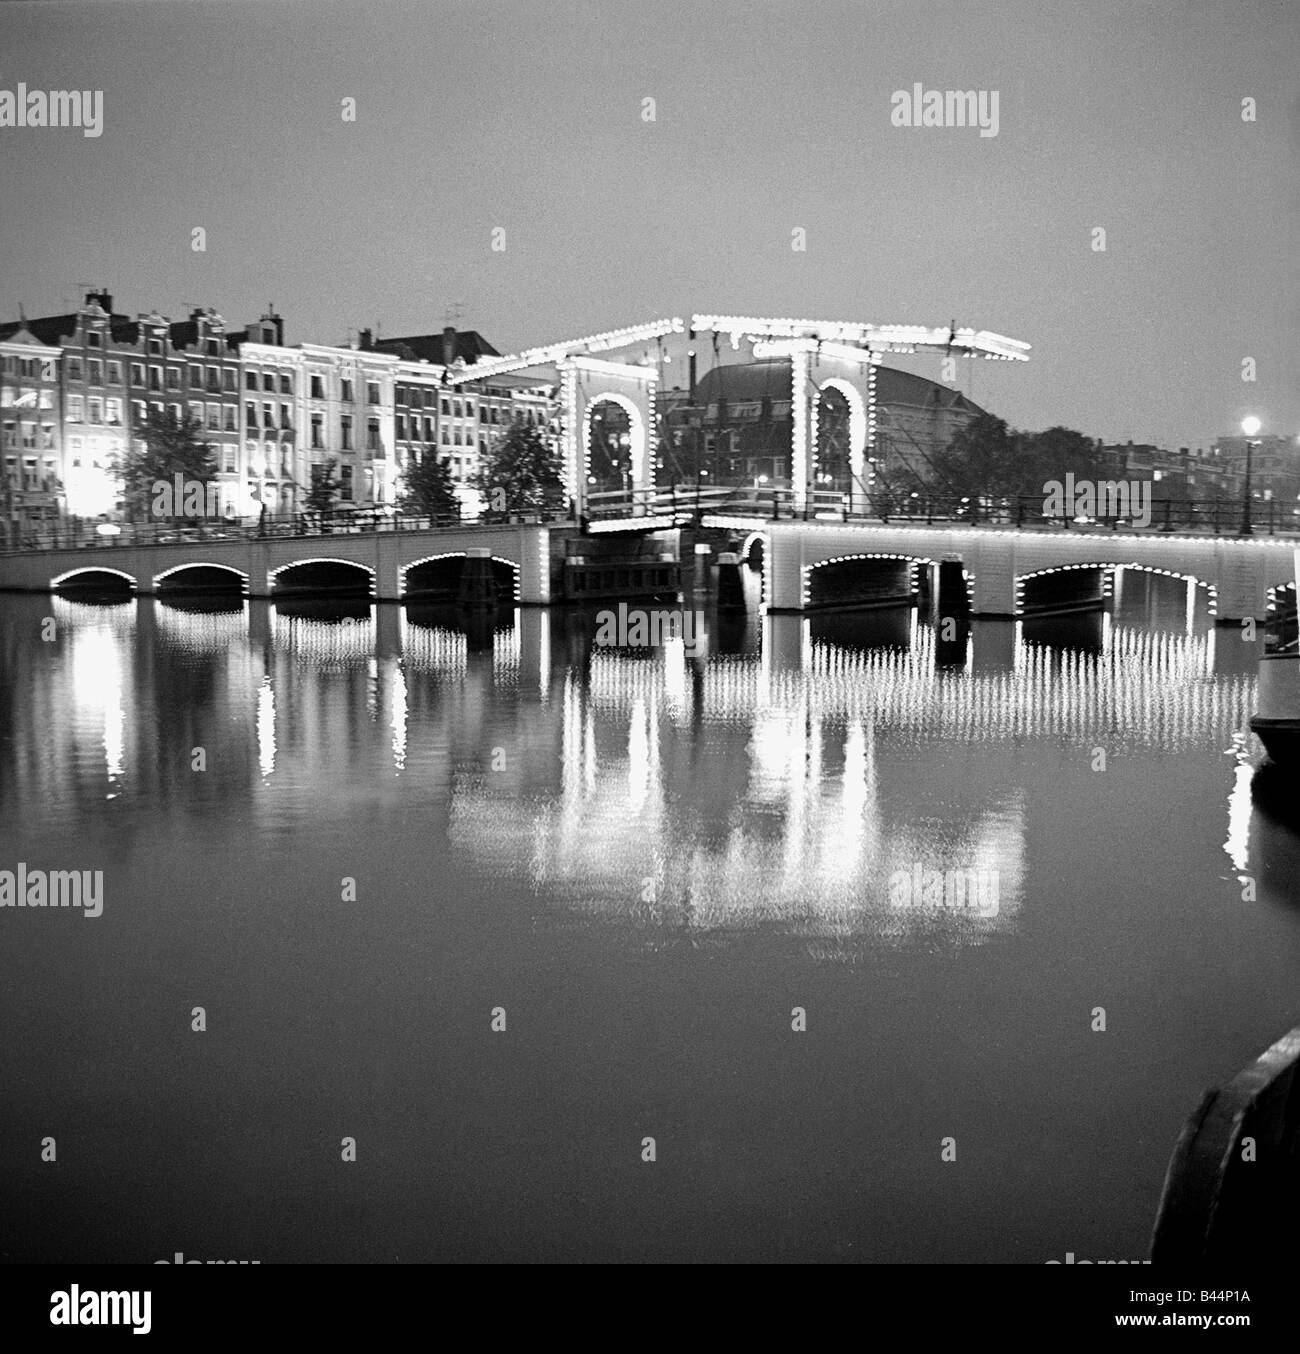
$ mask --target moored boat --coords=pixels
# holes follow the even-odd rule
[[[1256,710],[1250,721],[1250,728],[1261,740],[1271,760],[1281,766],[1294,767],[1300,765],[1300,649],[1297,645],[1296,611],[1292,608],[1280,614],[1271,624],[1265,653],[1261,656],[1258,667]],[[1297,571],[1300,575],[1300,552],[1297,552]]]

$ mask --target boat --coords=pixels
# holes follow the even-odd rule
[[[1272,1264],[1300,1259],[1300,1243],[1295,1230],[1296,1208],[1300,1195],[1300,1033],[1299,1026],[1282,1037],[1222,1089],[1208,1091],[1186,1123],[1169,1163],[1150,1251],[1152,1264],[1202,1262]]]
[[[1270,759],[1279,766],[1294,767],[1300,764],[1300,648],[1297,644],[1296,612],[1293,603],[1290,608],[1280,611],[1270,624],[1265,652],[1259,660],[1256,710],[1250,721],[1250,728],[1261,740]],[[1300,551],[1296,551],[1297,575],[1300,579]]]

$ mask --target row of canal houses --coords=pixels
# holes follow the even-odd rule
[[[432,449],[449,463],[458,494],[470,513],[480,507],[473,482],[490,439],[517,417],[554,437],[554,389],[506,377],[452,389],[444,380],[447,370],[497,353],[477,332],[455,330],[378,340],[366,329],[350,345],[284,344],[284,320],[269,306],[257,321],[233,330],[215,310],[198,308],[176,323],[155,312],[129,316],[114,311],[111,293],[89,290],[77,312],[0,324],[0,400],[3,428],[0,518],[17,533],[59,517],[93,518],[120,514],[123,500],[115,467],[149,422],[167,410],[196,417],[214,453],[222,510],[241,516],[295,513],[302,505],[315,473],[333,461],[341,504],[369,507],[395,504],[411,460]]]

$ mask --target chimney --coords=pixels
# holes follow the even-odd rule
[[[443,364],[448,367],[454,362],[456,355],[456,344],[457,332],[454,326],[446,326],[443,331]]]
[[[103,290],[88,292],[86,296],[86,304],[95,303],[111,314],[113,301],[112,295]]]
[[[359,340],[359,346],[362,351],[371,351],[373,347],[373,335],[371,329],[367,328],[360,331]]]

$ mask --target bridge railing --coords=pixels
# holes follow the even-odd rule
[[[493,514],[478,520],[452,515],[420,515],[381,509],[359,509],[350,511],[312,512],[245,518],[203,518],[143,523],[105,522],[89,519],[64,519],[40,531],[26,531],[17,536],[6,538],[0,523],[0,555],[21,554],[36,550],[178,545],[220,541],[297,538],[480,527],[508,523],[570,520],[565,513]]]
[[[587,516],[594,521],[668,515],[676,519],[695,512],[756,517],[768,520],[807,520],[964,526],[981,525],[1062,531],[1073,529],[1194,533],[1212,535],[1292,535],[1300,533],[1300,510],[1273,500],[1253,503],[1247,532],[1240,499],[1156,500],[1141,520],[1134,514],[1071,518],[1046,512],[1043,494],[1012,496],[969,496],[853,491],[819,489],[809,492],[800,503],[789,486],[727,486],[688,484],[602,491],[589,494]]]

